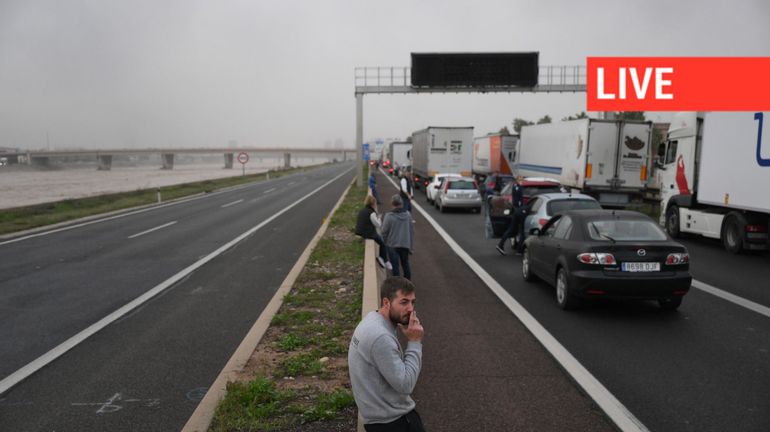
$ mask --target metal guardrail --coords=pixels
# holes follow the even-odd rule
[[[354,78],[356,94],[373,93],[418,93],[441,92],[456,92],[460,93],[473,92],[584,92],[586,84],[586,67],[581,65],[541,65],[539,68],[538,85],[534,87],[502,86],[474,87],[450,87],[442,88],[412,87],[411,82],[411,67],[359,67],[354,69]]]

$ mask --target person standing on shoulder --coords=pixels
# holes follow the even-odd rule
[[[404,209],[402,199],[399,194],[394,194],[391,199],[392,211],[385,214],[382,226],[382,235],[385,243],[388,247],[393,276],[400,276],[400,267],[403,268],[403,276],[407,279],[411,279],[411,270],[409,262],[409,255],[413,249],[414,229],[410,212]]]
[[[389,261],[388,253],[388,249],[383,240],[380,234],[381,224],[379,217],[376,210],[375,198],[371,195],[367,195],[364,202],[365,206],[358,214],[355,230],[356,234],[366,239],[373,239],[379,246],[379,254],[376,259],[380,266],[391,270],[392,266]]]
[[[411,176],[410,172],[404,170],[402,173],[399,184],[400,188],[400,195],[402,199],[404,208],[407,211],[411,212],[411,201],[413,198],[413,190],[411,180]]]
[[[352,389],[355,401],[367,432],[425,432],[422,422],[415,408],[415,402],[410,396],[416,385],[422,365],[422,341],[424,330],[414,308],[416,299],[414,285],[405,278],[393,276],[384,280],[380,288],[381,306],[379,310],[369,312],[355,329],[349,346],[348,361]],[[403,349],[397,337],[397,329],[407,338],[407,348]]]
[[[370,174],[369,179],[369,187],[371,191],[372,196],[375,198],[377,204],[381,204],[381,202],[378,195],[376,187],[376,180],[375,175],[373,170]]]

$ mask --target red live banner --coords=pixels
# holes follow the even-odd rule
[[[587,111],[770,111],[770,57],[587,57]]]

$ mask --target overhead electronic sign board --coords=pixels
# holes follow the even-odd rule
[[[413,87],[500,87],[511,86],[532,87],[538,85],[539,57],[539,52],[518,52],[514,53],[412,53],[411,83]]]

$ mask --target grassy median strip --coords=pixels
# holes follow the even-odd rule
[[[0,210],[0,234],[10,233],[114,211],[156,203],[157,199],[157,188],[156,188],[67,200],[30,206]],[[161,200],[166,201],[202,193],[209,193],[216,190],[253,182],[265,180],[268,173],[272,179],[308,169],[303,167],[244,176],[237,176],[169,186],[160,188]]]
[[[357,415],[350,387],[347,364],[347,350],[351,335],[360,318],[363,275],[364,241],[353,233],[357,214],[362,206],[368,188],[353,186],[334,215],[324,236],[318,243],[301,273],[248,363],[239,380],[228,384],[226,395],[217,408],[210,430],[215,432],[224,431],[355,431]]]

